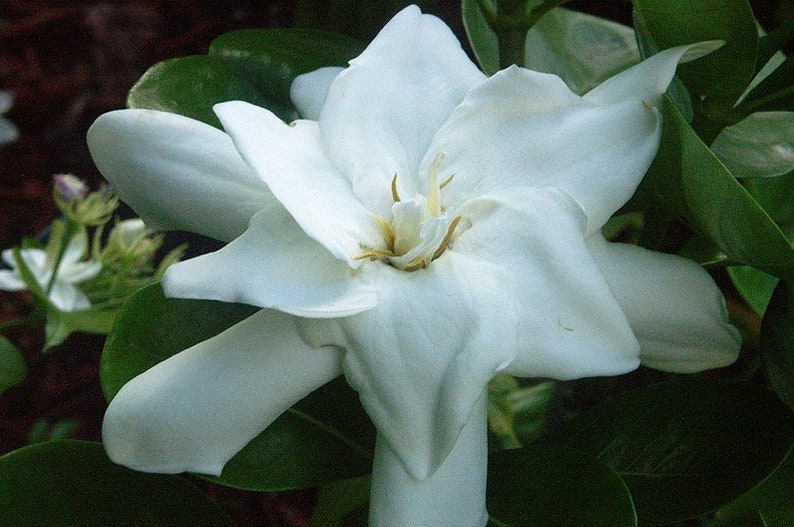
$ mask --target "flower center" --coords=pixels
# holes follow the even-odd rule
[[[439,184],[438,171],[444,157],[443,152],[435,158],[428,171],[428,189],[425,195],[419,194],[408,200],[401,199],[397,189],[397,175],[392,179],[391,190],[394,203],[391,209],[393,218],[391,222],[379,215],[374,215],[384,235],[387,248],[367,250],[357,258],[362,259],[380,260],[404,271],[415,271],[427,267],[429,263],[441,256],[450,244],[462,217],[447,214],[441,204],[440,191],[453,180],[452,175]]]

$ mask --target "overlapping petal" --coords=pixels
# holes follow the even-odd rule
[[[391,449],[381,436],[376,443],[370,502],[370,527],[417,526],[421,525],[444,526],[485,526],[488,520],[485,504],[487,466],[487,396],[483,395],[475,404],[473,413],[461,432],[456,444],[439,470],[427,479],[418,480],[408,473],[399,458]]]
[[[483,81],[485,77],[468,58],[454,35],[442,21],[430,15],[423,15],[415,5],[401,11],[389,22],[361,55],[350,62],[350,67],[339,74],[331,85],[319,119],[324,143],[330,146],[329,153],[333,161],[352,181],[355,194],[372,210],[385,217],[392,203],[389,188],[392,178],[397,174],[401,193],[410,196],[418,191],[416,178],[418,166],[434,134],[460,102],[469,88]]]
[[[598,234],[588,239],[588,246],[627,316],[641,346],[640,358],[643,364],[656,369],[680,373],[692,373],[731,364],[737,359],[742,339],[737,330],[729,324],[723,296],[707,272],[695,263],[680,257],[654,252],[632,245],[608,243]]]
[[[324,321],[302,320],[301,324],[308,341],[315,345],[332,344],[346,349],[343,366],[346,380],[359,394],[363,405],[390,447],[402,461],[411,477],[421,479],[429,477],[442,464],[455,443],[483,390],[495,372],[513,359],[515,349],[518,311],[505,275],[498,267],[458,254],[446,253],[424,270],[408,273],[375,262],[362,271],[368,273],[367,280],[378,287],[378,304],[376,308],[351,317]]]
[[[443,170],[456,175],[454,183],[445,188],[447,203],[457,203],[488,192],[523,186],[554,186],[564,189],[580,203],[587,214],[589,232],[600,228],[612,214],[630,198],[655,155],[660,137],[660,121],[658,112],[637,99],[609,104],[596,104],[575,95],[555,76],[513,67],[498,73],[472,90],[437,134],[422,164],[425,171],[440,152],[446,154]]]
[[[293,81],[290,88],[290,98],[304,119],[318,121],[319,117],[331,84],[336,77],[345,68],[339,67],[325,67],[298,76]]]
[[[549,377],[562,380],[582,377],[623,374],[639,366],[639,347],[622,309],[589,251],[584,239],[585,217],[574,200],[558,189],[523,188],[481,197],[462,207],[461,212],[470,219],[472,226],[457,239],[451,249],[498,265],[508,272],[511,290],[520,299],[516,311],[520,322],[518,334],[518,356],[507,368],[505,372],[524,377]]]
[[[354,279],[356,271],[335,258],[318,243],[308,237],[285,210],[256,214],[245,233],[218,251],[171,265],[162,279],[163,287],[167,297],[206,299],[245,303],[265,308],[271,308],[296,315],[319,318],[348,316],[375,307],[376,297],[371,287],[359,280]]]
[[[355,258],[362,253],[362,246],[375,247],[383,245],[382,234],[370,211],[353,196],[350,182],[326,157],[326,149],[321,141],[317,123],[312,121],[297,121],[288,126],[268,110],[240,101],[215,105],[215,111],[242,156],[299,224],[306,234],[320,243],[337,258],[346,262],[353,268],[361,263]]]
[[[173,473],[188,471],[218,475],[227,461],[290,406],[312,391],[340,374],[340,352],[330,348],[314,349],[303,342],[297,334],[295,319],[278,311],[262,310],[215,337],[200,343],[160,363],[127,383],[110,402],[103,425],[103,442],[110,458],[115,462],[146,472]]]
[[[228,136],[219,130],[195,120],[174,114],[149,110],[120,110],[101,115],[90,128],[87,135],[88,145],[97,168],[110,181],[119,197],[126,202],[153,228],[186,230],[229,242],[243,232],[252,216],[258,211],[279,206],[263,183],[241,159]]]

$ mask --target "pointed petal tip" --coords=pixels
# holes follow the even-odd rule
[[[706,41],[684,46],[685,50],[678,63],[684,63],[694,61],[715,51],[727,43],[723,40],[712,40],[710,41]]]

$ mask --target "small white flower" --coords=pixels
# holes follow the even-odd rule
[[[14,141],[18,138],[19,132],[15,125],[10,121],[1,115],[5,113],[13,106],[13,98],[10,92],[0,90],[0,146]]]
[[[91,304],[88,299],[75,285],[95,277],[101,271],[101,265],[97,262],[87,262],[81,261],[85,251],[86,243],[85,235],[78,235],[71,239],[64,251],[55,278],[48,295],[49,302],[62,311],[75,311],[89,308]],[[19,250],[21,258],[42,289],[46,291],[52,280],[55,264],[47,255],[46,251],[38,249],[31,248]],[[13,255],[13,249],[2,250],[2,259],[12,270],[0,270],[0,289],[11,291],[21,291],[27,288]]]
[[[100,170],[149,225],[193,231],[231,242],[219,251],[171,266],[162,281],[167,296],[250,303],[265,309],[221,334],[176,355],[128,382],[112,401],[104,420],[104,443],[112,460],[144,471],[220,473],[225,463],[285,410],[315,388],[343,373],[379,430],[372,475],[371,526],[485,526],[486,430],[486,385],[495,372],[562,379],[626,373],[642,363],[677,372],[691,372],[732,363],[738,351],[739,335],[728,323],[723,298],[710,277],[694,262],[604,240],[599,228],[630,198],[656,153],[660,137],[659,103],[681,57],[704,47],[671,48],[618,75],[579,98],[557,77],[512,66],[488,79],[469,60],[443,22],[410,6],[397,15],[348,69],[328,68],[296,78],[291,95],[305,119],[286,125],[270,112],[243,102],[228,102],[214,107],[227,133],[176,114],[126,109],[101,116],[88,132],[89,147]]]

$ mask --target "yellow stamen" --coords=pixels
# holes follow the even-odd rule
[[[389,251],[393,253],[396,236],[390,223],[384,218],[378,214],[372,213],[374,218],[380,227],[384,235],[385,240]]]
[[[395,173],[391,183],[391,190],[394,203],[402,201],[401,200],[401,199],[397,189],[397,173]]]
[[[439,216],[441,212],[440,197],[438,181],[438,170],[446,155],[442,152],[437,155],[431,165],[428,171],[428,192],[426,198],[428,210],[432,216],[437,217]]]
[[[404,266],[402,270],[408,272],[417,271],[415,270],[424,269],[427,265],[427,260],[421,256],[414,259]]]
[[[392,257],[393,253],[389,251],[381,249],[372,249],[361,254],[355,257],[354,260],[373,259],[384,259]]]
[[[431,262],[441,256],[448,246],[455,230],[461,220],[461,216],[456,216],[453,220],[447,230],[445,236],[436,250],[431,257]]]
[[[456,174],[452,174],[443,182],[439,185],[439,190],[443,189],[444,188],[450,183],[451,183],[455,175]]]

